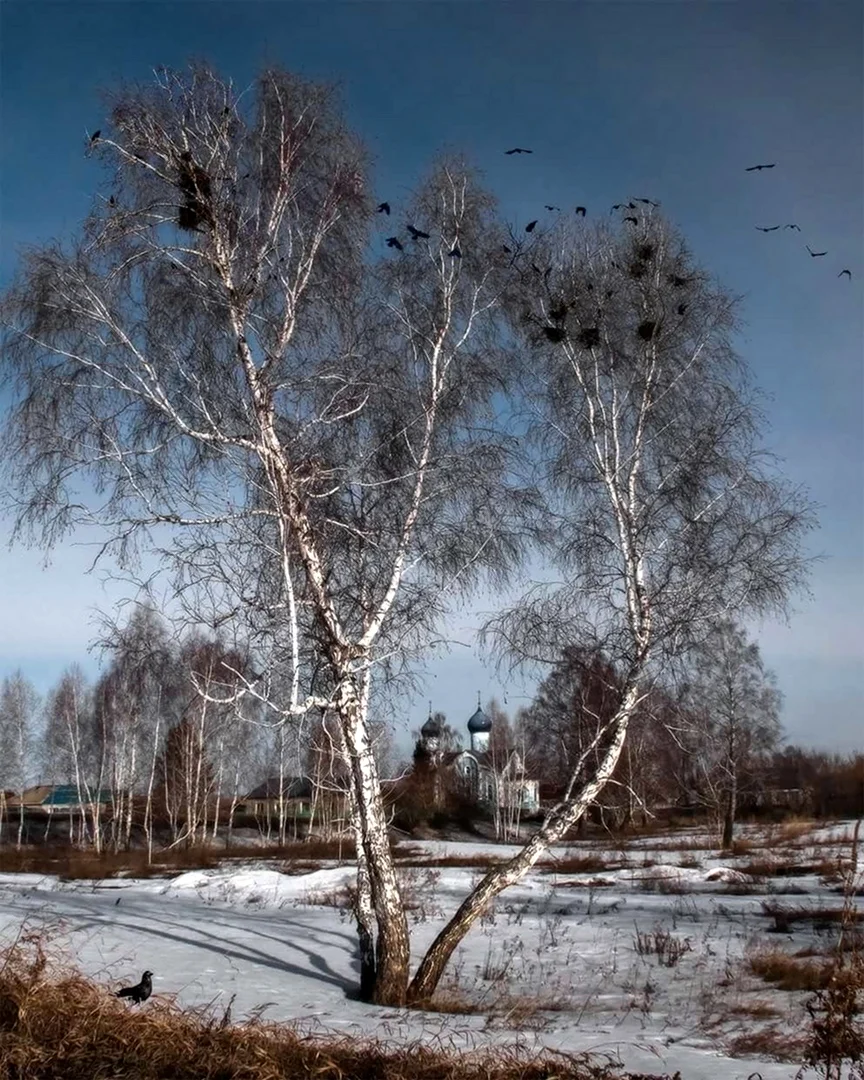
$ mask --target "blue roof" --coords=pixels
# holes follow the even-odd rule
[[[80,791],[76,785],[57,785],[41,802],[42,806],[78,804],[94,801],[102,803],[110,801],[111,795],[109,790],[93,791],[88,792],[86,788]]]
[[[474,714],[470,717],[467,724],[469,732],[473,733],[486,732],[490,732],[492,728],[492,723],[479,706]]]

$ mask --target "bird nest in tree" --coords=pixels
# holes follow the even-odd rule
[[[578,342],[583,348],[588,349],[596,347],[600,345],[600,333],[598,328],[594,327],[588,327],[580,331],[577,338]]]
[[[642,340],[649,341],[655,337],[658,329],[658,325],[655,321],[649,320],[644,320],[637,328],[638,335]]]
[[[566,331],[564,328],[556,326],[545,326],[543,329],[544,334],[550,342],[557,343],[563,342],[566,338]]]

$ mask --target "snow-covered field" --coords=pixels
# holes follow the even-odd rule
[[[0,934],[8,941],[25,921],[45,925],[69,962],[105,983],[138,979],[143,968],[154,970],[154,994],[175,996],[181,1005],[231,1005],[235,1021],[254,1014],[297,1023],[305,1030],[468,1048],[503,1042],[609,1056],[635,1071],[681,1073],[682,1080],[745,1080],[757,1069],[763,1080],[786,1080],[796,1075],[796,1064],[771,1062],[757,1049],[731,1057],[732,1040],[765,1030],[801,1034],[806,994],[778,990],[751,973],[745,958],[762,949],[824,951],[832,942],[832,927],[799,915],[783,933],[762,904],[818,909],[842,906],[829,865],[847,853],[851,827],[844,825],[799,836],[752,834],[752,850],[722,861],[699,834],[682,834],[630,844],[626,850],[583,844],[555,851],[561,859],[592,855],[603,864],[581,874],[547,865],[501,896],[455,954],[441,988],[442,997],[482,1007],[475,1015],[377,1009],[350,998],[357,981],[354,928],[340,901],[340,890],[354,879],[350,864],[293,876],[255,862],[165,879],[64,882],[39,875],[0,874]],[[507,847],[412,841],[414,865],[402,871],[411,898],[412,942],[418,959],[483,869],[434,865],[440,856],[461,859],[509,853]],[[765,872],[780,863],[795,862],[801,871]]]

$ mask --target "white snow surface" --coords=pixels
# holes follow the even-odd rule
[[[358,976],[354,926],[338,895],[355,877],[350,863],[292,877],[255,860],[166,878],[66,882],[38,874],[0,874],[0,936],[9,941],[24,923],[45,925],[64,959],[111,988],[153,970],[154,994],[173,996],[181,1005],[225,1007],[231,1001],[234,1021],[255,1015],[296,1024],[303,1030],[470,1050],[508,1042],[536,1052],[544,1048],[609,1055],[631,1071],[681,1073],[682,1080],[744,1080],[757,1070],[763,1080],[792,1080],[797,1065],[727,1055],[728,1038],[764,1025],[739,1011],[750,1003],[768,1003],[778,1011],[768,1023],[795,1031],[803,1024],[803,995],[778,992],[746,971],[742,959],[748,948],[780,945],[789,950],[821,940],[814,928],[796,924],[791,934],[774,934],[761,902],[838,907],[842,901],[811,873],[772,881],[772,894],[737,889],[748,875],[706,852],[640,848],[635,859],[612,849],[601,852],[609,868],[580,874],[538,868],[501,897],[455,953],[441,988],[477,1002],[536,998],[552,1007],[521,1024],[482,1015],[453,1015],[373,1007],[352,999]],[[415,963],[483,871],[457,867],[404,869],[414,903],[410,918]],[[679,940],[684,953],[672,968],[638,952],[635,937],[660,928]],[[507,856],[519,848],[458,843],[411,843],[434,856]],[[570,855],[601,854],[587,844]]]

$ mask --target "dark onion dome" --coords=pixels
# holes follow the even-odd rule
[[[478,705],[477,711],[469,718],[467,726],[470,733],[487,733],[491,731],[492,727],[492,722],[486,715]]]
[[[421,728],[421,735],[425,738],[433,738],[440,737],[442,733],[442,726],[439,719],[431,714]]]

